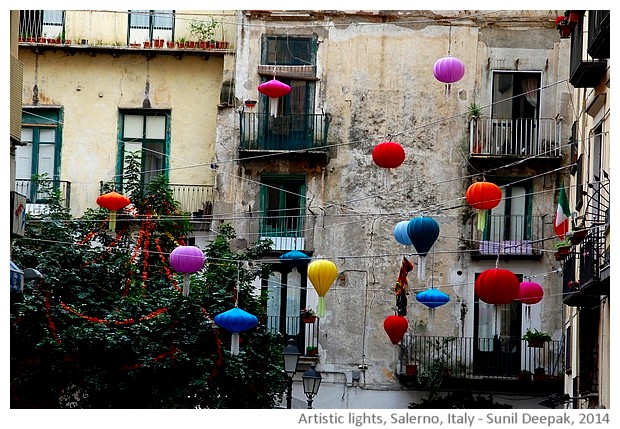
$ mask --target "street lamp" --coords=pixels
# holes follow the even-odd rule
[[[292,394],[292,390],[293,378],[297,370],[298,361],[300,356],[300,352],[296,346],[293,338],[289,338],[287,346],[284,348],[282,353],[284,362],[284,370],[288,377],[288,382],[286,399],[287,403],[287,409],[291,409]]]
[[[311,409],[314,396],[317,394],[322,380],[321,374],[316,370],[316,364],[312,364],[310,369],[304,372],[302,376],[303,386],[304,392],[307,398],[308,407],[306,408]]]

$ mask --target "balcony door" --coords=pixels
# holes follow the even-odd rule
[[[492,109],[492,121],[493,151],[497,154],[513,156],[526,156],[540,153],[538,134],[538,128],[541,74],[537,72],[503,72],[494,71],[493,76]]]
[[[169,41],[173,40],[174,10],[129,10],[129,22],[128,43],[141,43],[145,41],[152,41],[159,38]]]

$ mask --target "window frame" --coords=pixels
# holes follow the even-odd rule
[[[524,218],[523,233],[519,240],[531,240],[532,236],[533,184],[530,180],[520,180],[514,178],[509,181],[505,180],[493,180],[502,189],[502,201],[504,201],[504,211],[503,216],[507,217],[512,216],[512,192],[515,187],[520,187],[524,188]],[[486,216],[485,229],[483,233],[484,240],[489,240],[490,234],[492,216],[494,216],[493,209],[486,211]],[[510,222],[505,222],[502,231],[502,240],[511,240],[510,233],[511,226]],[[513,181],[518,183],[511,184]],[[506,192],[510,189],[510,193]]]
[[[277,237],[287,237],[291,236],[296,237],[303,236],[304,229],[303,224],[300,220],[304,219],[306,211],[306,174],[262,174],[260,180],[260,229],[261,235]],[[286,217],[282,220],[280,213],[277,217],[277,225],[275,228],[268,226],[267,222],[273,217],[269,215],[269,190],[278,187],[278,198],[279,198],[277,211],[280,212],[288,210],[285,195],[288,191],[282,188],[288,184],[298,185],[298,191],[294,193],[298,198],[298,204],[295,216],[299,219],[296,224],[295,228],[288,228],[286,225]]]
[[[156,38],[161,37],[170,41],[174,41],[174,31],[176,19],[176,10],[128,10],[127,33],[127,43],[141,43],[147,40],[151,42]],[[132,24],[132,17],[135,17],[139,15],[148,15],[148,26]],[[144,40],[140,40],[132,38],[132,30],[147,30],[147,38]],[[169,14],[171,15],[169,27],[155,25],[158,18]]]

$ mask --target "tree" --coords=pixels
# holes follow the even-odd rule
[[[37,268],[45,279],[26,283],[23,294],[11,296],[11,408],[270,408],[281,402],[287,379],[281,365],[282,337],[268,332],[266,325],[266,296],[255,297],[251,292],[251,280],[268,274],[269,266],[255,262],[269,249],[268,242],[258,242],[244,252],[233,252],[229,243],[236,235],[230,225],[222,225],[216,238],[203,250],[207,259],[204,269],[192,276],[190,296],[184,297],[181,292],[180,276],[170,269],[168,255],[189,233],[189,221],[173,199],[166,179],[162,176],[144,187],[139,184],[139,163],[134,159],[129,162],[127,177],[133,178],[124,186],[133,203],[118,215],[116,231],[107,231],[107,211],[101,208],[88,210],[79,220],[72,218],[56,204],[50,204],[51,211],[37,219],[29,219],[25,238],[14,241],[12,256],[20,265]],[[232,356],[229,351],[231,333],[213,324],[213,316],[234,307],[235,302],[243,309],[259,317],[258,327],[241,333],[240,354]]]

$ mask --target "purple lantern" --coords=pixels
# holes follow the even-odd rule
[[[219,314],[214,317],[214,320],[217,325],[231,332],[232,332],[231,345],[231,354],[236,356],[239,352],[239,333],[252,328],[258,324],[258,318],[255,316],[237,307]]]
[[[435,62],[433,69],[433,73],[436,79],[446,84],[446,96],[450,95],[451,84],[460,80],[464,76],[465,70],[463,62],[459,59],[448,55],[448,56],[441,58]]]
[[[258,86],[258,91],[263,94],[269,97],[270,115],[277,118],[278,104],[278,98],[288,94],[291,90],[290,86],[284,83],[274,79],[263,83]]]
[[[173,250],[170,256],[170,265],[176,272],[183,273],[184,277],[183,282],[183,296],[189,296],[189,274],[197,272],[203,267],[205,259],[204,253],[197,246],[179,246]]]

